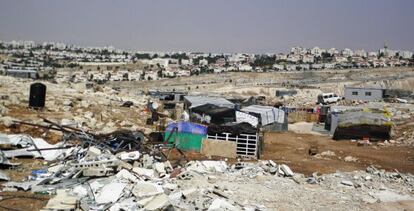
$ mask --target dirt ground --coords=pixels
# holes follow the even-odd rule
[[[276,162],[285,163],[289,165],[293,171],[303,173],[308,176],[314,172],[325,173],[333,173],[337,171],[350,171],[364,169],[371,164],[387,170],[392,171],[396,170],[400,172],[409,173],[414,173],[414,147],[400,146],[378,146],[374,144],[370,146],[358,146],[357,143],[345,140],[343,141],[333,141],[329,136],[324,136],[305,134],[298,134],[291,132],[283,133],[266,133],[264,137],[264,147],[262,159],[270,159]],[[335,156],[318,158],[318,156],[313,156],[309,155],[309,149],[314,146],[318,147],[318,153],[330,150],[335,153]],[[356,162],[347,162],[343,159],[347,156],[351,156],[358,159]]]
[[[1,199],[2,198],[0,201],[0,209],[1,211],[5,210],[18,211],[26,211],[39,210],[47,204],[47,203],[50,198],[48,195],[34,194],[30,192],[1,192],[0,195]]]

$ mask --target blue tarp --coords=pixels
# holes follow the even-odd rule
[[[166,129],[166,132],[171,132],[176,126],[178,129],[177,133],[186,133],[193,134],[206,135],[207,133],[207,128],[206,126],[194,123],[182,121],[178,122],[173,122],[168,125]]]

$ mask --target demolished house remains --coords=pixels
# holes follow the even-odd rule
[[[1,117],[8,134],[0,133],[0,163],[3,168],[0,172],[4,192],[27,192],[50,197],[43,210],[123,210],[127,211],[138,210],[278,210],[280,202],[291,210],[311,208],[317,210],[341,201],[341,208],[356,210],[361,208],[361,203],[373,204],[379,201],[412,200],[414,176],[396,171],[389,172],[370,165],[365,171],[326,173],[322,175],[309,167],[306,176],[295,171],[302,163],[292,163],[282,150],[293,150],[295,155],[306,154],[303,159],[319,166],[327,161],[354,163],[363,166],[358,158],[338,152],[341,148],[335,152],[327,150],[320,153],[313,143],[318,138],[340,144],[331,140],[353,139],[390,140],[394,123],[388,109],[380,106],[352,105],[341,102],[347,106],[329,105],[319,105],[288,107],[281,103],[269,102],[259,105],[253,104],[254,97],[242,98],[236,103],[229,97],[190,96],[179,92],[150,92],[142,102],[131,98],[109,99],[108,110],[122,109],[127,114],[118,119],[98,123],[106,127],[96,128],[97,122],[109,114],[103,114],[105,109],[96,109],[81,100],[61,100],[66,110],[77,110],[79,116],[61,118],[61,110],[57,109],[57,116],[45,118],[50,113],[46,99],[46,86],[42,84],[33,84],[30,90],[28,110],[36,113],[23,121]],[[293,141],[288,139],[295,139],[295,147],[280,145],[280,150],[271,151],[276,156],[269,158],[266,152],[272,141]],[[19,181],[14,179],[11,171],[19,171],[22,166],[30,169],[30,175]],[[297,199],[287,199],[286,194],[303,197],[312,204],[295,204]],[[32,136],[24,134],[27,130],[19,130],[22,126],[40,129]],[[302,135],[291,135],[296,127],[309,127]],[[325,130],[314,136],[308,131],[322,127],[324,122]],[[56,132],[58,139],[51,143],[47,138],[51,131]],[[146,127],[138,127],[129,120],[143,118],[141,122]],[[25,164],[28,158],[41,164],[37,165]],[[315,203],[315,195],[323,200],[319,203]],[[275,135],[267,140],[264,135]],[[289,120],[299,124],[290,124],[288,129]],[[8,200],[7,196],[0,196],[1,199]],[[260,98],[260,102],[266,102],[265,98]],[[111,95],[118,90],[111,89]],[[413,111],[408,105],[406,110]],[[127,121],[127,115],[133,116]],[[342,154],[338,159],[335,154]],[[405,137],[412,135],[406,132]],[[349,165],[344,168],[355,168]]]
[[[60,125],[44,118],[45,124],[36,124],[21,122],[15,123],[56,130],[64,133],[63,139],[58,143],[54,145],[49,144],[40,138],[35,138],[25,135],[8,135],[0,134],[0,144],[11,146],[10,150],[1,150],[1,160],[3,165],[21,165],[12,163],[7,159],[21,156],[39,158],[43,158],[50,165],[41,169],[34,169],[26,182],[7,182],[2,185],[6,188],[41,193],[50,193],[55,195],[43,209],[48,210],[73,210],[77,209],[88,210],[152,210],[171,209],[196,210],[220,210],[229,208],[237,210],[249,207],[232,200],[219,189],[199,188],[182,189],[180,184],[194,178],[219,176],[223,174],[251,177],[255,174],[262,174],[277,175],[283,177],[292,177],[294,174],[287,165],[279,165],[272,161],[263,161],[257,164],[239,163],[230,166],[224,161],[188,161],[182,165],[178,163],[171,163],[164,154],[159,152],[159,146],[150,144],[142,134],[129,131],[119,131],[104,135],[97,135],[82,130]],[[178,122],[168,126],[166,135],[167,139],[163,146],[168,147],[169,145],[186,150],[200,150],[201,139],[207,135],[207,127],[187,122]],[[0,180],[11,180],[6,174],[0,172]],[[214,146],[207,142],[203,147]],[[256,173],[247,173],[251,171]]]

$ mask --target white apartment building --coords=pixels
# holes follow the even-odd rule
[[[411,59],[413,56],[413,52],[407,51],[399,51],[398,55],[399,53],[399,57],[400,56],[404,59]]]
[[[323,52],[326,52],[326,50],[320,48],[316,46],[317,47],[313,47],[315,48],[310,49],[310,53],[315,56],[321,56]]]
[[[308,55],[303,55],[302,58],[302,62],[305,63],[314,63],[314,55],[310,55],[306,54]]]
[[[359,49],[355,51],[354,55],[356,56],[363,57],[367,57],[367,54],[364,49]]]
[[[252,71],[253,70],[252,66],[245,64],[241,65],[238,67],[239,72],[240,71]]]
[[[295,63],[300,61],[301,60],[301,56],[297,54],[290,54],[286,60],[286,61],[295,62]]]
[[[276,58],[276,60],[287,60],[288,56],[286,54],[280,53],[275,56]]]
[[[348,48],[346,48],[342,50],[341,54],[346,57],[353,56],[353,54],[354,54],[352,50]]]
[[[329,55],[334,55],[339,54],[339,51],[335,48],[331,48],[327,50],[327,53],[331,54]]]
[[[200,59],[202,60],[199,60],[199,65],[205,66],[208,65],[208,60],[204,59]]]
[[[294,54],[298,55],[303,54],[307,53],[306,52],[306,49],[305,49],[301,47],[292,47],[291,49],[291,53]]]

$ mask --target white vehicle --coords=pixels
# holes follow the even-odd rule
[[[324,94],[319,94],[317,100],[318,103],[321,104],[326,104],[335,103],[341,100],[342,98],[337,95],[338,94],[332,93],[322,93]]]

